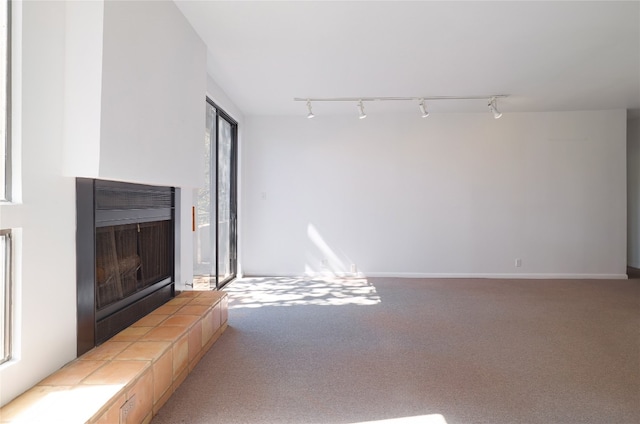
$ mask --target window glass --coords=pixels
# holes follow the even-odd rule
[[[8,88],[9,76],[9,2],[6,0],[0,0],[0,200],[7,200],[8,196],[8,184],[9,180],[8,175],[10,169],[9,162],[9,130],[8,120],[9,100],[9,92]]]
[[[0,324],[0,363],[4,362],[10,359],[11,349],[11,340],[10,336],[11,324],[11,260],[11,235],[9,230],[0,230]]]

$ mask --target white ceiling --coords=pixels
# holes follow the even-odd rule
[[[246,115],[306,114],[305,103],[294,102],[293,97],[464,96],[482,96],[492,94],[510,94],[509,98],[499,101],[499,108],[505,112],[609,109],[624,108],[640,112],[640,2],[588,1],[436,2],[363,1],[349,2],[315,1],[284,2],[192,1],[176,0],[177,5],[208,46],[208,72]],[[469,112],[486,110],[486,101],[443,101],[428,103],[431,112]],[[314,113],[356,113],[354,104],[314,104]],[[409,107],[417,109],[415,104],[367,103],[368,110],[398,110]]]

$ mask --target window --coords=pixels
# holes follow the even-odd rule
[[[10,89],[10,1],[6,0],[0,0],[0,202],[10,199],[10,175],[11,171],[10,160],[10,104],[11,100]],[[0,364],[8,361],[11,357],[12,277],[11,265],[12,261],[11,230],[0,230]]]
[[[11,53],[10,44],[10,1],[6,0],[0,0],[0,201],[9,200],[11,187],[10,186],[11,181],[10,174],[11,170],[10,161],[10,105],[11,101],[10,90],[10,68],[11,64],[10,57]]]
[[[12,258],[11,230],[0,230],[0,305],[1,309],[0,318],[0,347],[1,351],[0,364],[8,361],[11,357],[11,333],[12,301],[12,274],[11,270]]]

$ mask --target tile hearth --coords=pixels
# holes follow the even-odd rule
[[[226,293],[209,291],[188,291],[180,294],[101,345],[72,361],[5,406],[0,409],[0,423],[28,423],[51,422],[104,424],[121,423],[148,423],[183,381],[226,328],[228,313],[228,299]]]

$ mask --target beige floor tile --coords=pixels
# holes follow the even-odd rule
[[[196,297],[189,302],[188,305],[199,305],[208,306],[210,307],[214,305],[220,301],[220,299],[207,297]]]
[[[173,379],[188,365],[189,357],[189,338],[187,334],[180,339],[174,343],[172,347],[173,353]]]
[[[126,385],[135,380],[135,378],[151,365],[148,361],[113,361],[100,368],[80,383],[82,384],[91,385],[95,384],[102,385]]]
[[[170,315],[176,312],[181,306],[182,305],[168,305],[166,304],[162,306],[151,312],[150,315]]]
[[[131,342],[139,340],[140,338],[155,327],[129,327],[112,337],[110,340],[115,341],[131,341]]]
[[[213,326],[214,322],[213,315],[213,310],[206,314],[202,320],[202,347],[208,342],[215,331],[215,329]]]
[[[169,315],[156,314],[152,315],[148,315],[142,318],[132,325],[131,327],[154,327],[158,325],[167,318],[169,317]]]
[[[190,300],[190,298],[186,297],[175,297],[166,303],[166,305],[173,306],[180,306],[185,304],[189,302]]]
[[[154,361],[171,348],[171,343],[167,341],[139,341],[133,343],[113,359],[118,360],[145,360]]]
[[[191,362],[200,351],[202,348],[202,321],[198,321],[192,328],[189,333],[189,362]]]
[[[153,417],[153,412],[151,411],[142,421],[140,424],[150,424]]]
[[[155,404],[164,394],[166,390],[170,389],[173,378],[173,364],[172,351],[168,350],[156,363],[153,364],[153,400]]]
[[[219,328],[222,322],[221,317],[221,313],[222,305],[219,303],[214,306],[214,307],[212,311],[212,324],[214,332]]]
[[[111,401],[111,405],[108,406],[106,410],[93,420],[92,423],[97,424],[112,424],[120,422],[120,409],[125,402],[127,396],[123,393],[113,401]]]
[[[179,309],[174,315],[192,315],[201,317],[211,308],[206,305],[194,305],[188,304]]]
[[[201,291],[196,291],[190,290],[188,291],[184,291],[175,297],[178,298],[189,298],[196,297],[200,295]]]
[[[110,340],[82,355],[78,360],[103,360],[107,361],[112,359],[118,354],[131,344],[131,342],[126,341],[116,341]]]
[[[111,386],[81,386],[36,386],[3,408],[0,414],[2,421],[16,423],[60,423],[71,424],[76,423],[80,424],[90,421],[111,398],[117,394],[118,389]]]
[[[189,330],[183,327],[160,326],[150,331],[142,337],[141,341],[168,341],[172,342],[180,337]]]
[[[221,301],[221,320],[224,324],[228,319],[228,296],[225,296]]]
[[[164,405],[169,399],[173,393],[173,389],[171,387],[170,389],[165,391],[164,395],[154,403],[153,408],[153,413],[155,416],[158,412]]]
[[[37,385],[42,386],[69,386],[78,384],[82,380],[87,377],[99,368],[107,363],[107,361],[81,360],[83,361],[73,361],[43,380]]]
[[[139,378],[127,393],[127,402],[134,402],[133,409],[128,414],[124,422],[127,424],[138,424],[144,421],[145,417],[151,413],[152,413],[153,399],[153,376],[151,371],[147,371]]]
[[[201,292],[199,296],[197,297],[203,298],[220,299],[227,295],[226,293],[217,291],[204,291],[206,292]]]
[[[47,400],[47,398],[51,399],[51,395],[62,393],[71,389],[71,386],[36,386],[15,399],[11,402],[0,409],[0,416],[3,422],[28,422],[30,419],[35,422],[47,413],[47,408],[52,406]]]
[[[204,355],[206,353],[204,349],[201,349],[196,355],[194,359],[189,363],[189,373],[191,373],[195,367],[197,365]]]
[[[176,392],[175,391],[184,381],[188,375],[190,371],[188,368],[185,368],[174,380],[172,384],[172,392]]]
[[[196,322],[201,318],[199,316],[189,315],[173,315],[163,322],[162,326],[177,326],[189,328]]]

